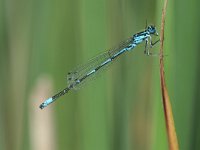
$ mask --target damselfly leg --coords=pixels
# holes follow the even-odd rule
[[[154,42],[152,42],[152,39],[150,35],[149,39],[148,41],[148,37],[145,41],[145,47],[144,54],[146,54],[148,56],[159,56],[159,54],[158,53],[154,53],[150,52],[150,49],[156,44],[160,41],[160,39]],[[148,47],[148,45],[149,45],[149,46]]]

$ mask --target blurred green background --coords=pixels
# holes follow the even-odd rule
[[[151,24],[155,24],[160,33],[161,12],[164,1],[148,0],[50,0],[0,0],[0,149],[5,150],[121,150],[168,150],[160,88],[159,73],[159,57],[148,57],[143,54],[144,48],[144,43],[114,62],[111,66],[98,77],[77,91],[72,91],[42,111],[38,107],[42,101],[53,95],[67,86],[66,76],[67,72],[96,55],[114,46],[133,34],[144,29],[146,20]],[[172,105],[179,144],[181,150],[200,150],[200,121],[199,117],[200,109],[200,81],[199,52],[200,48],[199,41],[200,26],[199,7],[200,1],[196,0],[189,1],[185,0],[169,1],[167,10],[165,40],[165,68],[166,80]],[[159,52],[159,43],[153,48],[154,52]]]

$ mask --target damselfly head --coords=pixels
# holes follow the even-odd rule
[[[156,27],[152,25],[150,25],[146,28],[146,32],[147,31],[151,34],[153,34],[157,36],[158,36],[158,34],[156,30]]]

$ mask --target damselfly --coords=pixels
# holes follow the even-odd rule
[[[115,48],[101,54],[96,57],[90,61],[85,65],[83,65],[73,71],[68,73],[68,86],[64,89],[52,97],[43,102],[39,107],[42,109],[47,106],[51,103],[53,102],[61,96],[65,94],[72,89],[74,89],[78,86],[85,82],[89,78],[96,74],[100,70],[106,66],[114,60],[124,53],[129,51],[136,47],[136,46],[144,41],[145,41],[145,49],[144,53],[147,55],[152,55],[147,47],[149,45],[151,49],[151,47],[156,44],[159,40],[153,43],[152,40],[152,35],[154,35],[158,36],[155,26],[151,25],[150,25],[146,27],[144,31],[137,33],[132,36]]]

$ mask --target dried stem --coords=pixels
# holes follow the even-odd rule
[[[166,126],[168,138],[169,149],[172,150],[179,150],[178,142],[177,138],[176,133],[173,116],[172,109],[168,92],[165,81],[164,70],[163,53],[164,35],[164,31],[165,21],[166,11],[168,0],[165,0],[164,5],[162,12],[161,32],[160,35],[160,74],[161,86],[162,96],[163,104],[165,119]]]

